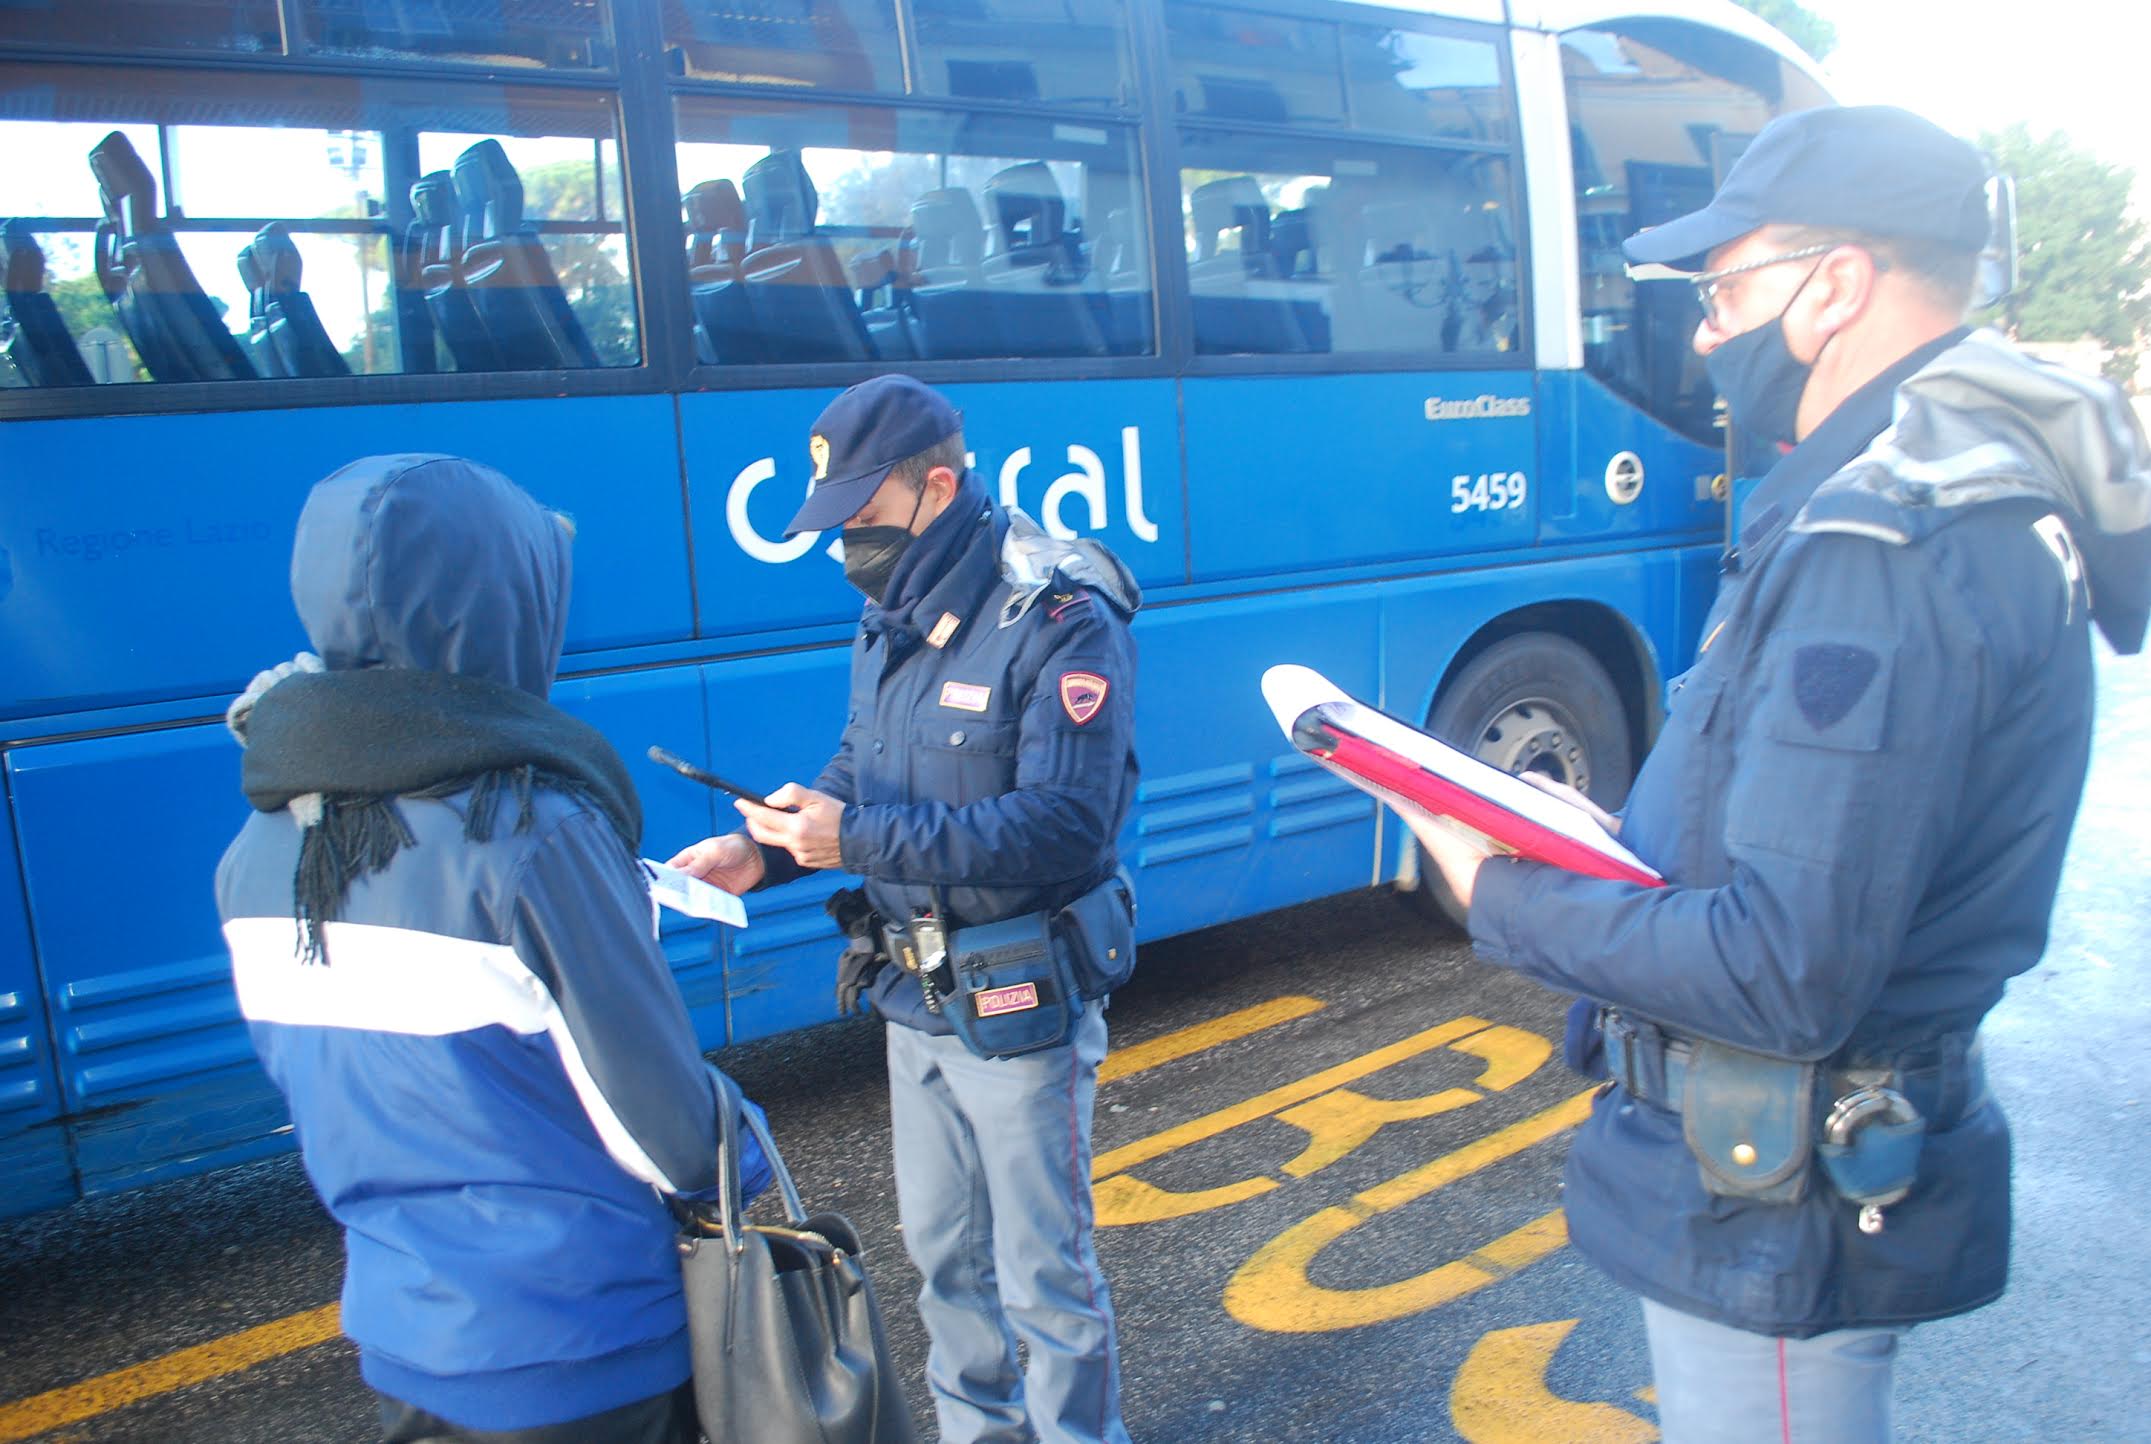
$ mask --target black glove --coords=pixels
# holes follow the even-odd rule
[[[836,999],[841,1017],[865,1011],[866,992],[887,960],[873,940],[865,938],[852,938],[840,956],[837,973]]]

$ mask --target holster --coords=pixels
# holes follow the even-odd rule
[[[1796,1203],[1806,1195],[1815,1135],[1816,1066],[1699,1040],[1690,1046],[1681,1096],[1682,1131],[1709,1193],[1773,1203]]]

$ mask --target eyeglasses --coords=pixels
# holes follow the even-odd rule
[[[1838,248],[1841,242],[1825,242],[1785,253],[1758,259],[1716,271],[1699,273],[1690,278],[1698,300],[1707,318],[1715,325],[1718,319],[1716,309],[1721,283],[1730,278],[1786,263],[1818,257]]]

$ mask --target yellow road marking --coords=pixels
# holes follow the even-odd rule
[[[1490,1026],[1485,1019],[1464,1016],[1372,1052],[1098,1156],[1093,1163],[1093,1179],[1101,1179],[1261,1117],[1386,1068],[1402,1060]]]
[[[275,1357],[315,1346],[339,1335],[339,1307],[333,1304],[287,1317],[68,1386],[0,1406],[0,1444],[9,1444],[153,1397],[247,1369]]]
[[[1545,1375],[1561,1345],[1580,1320],[1572,1319],[1489,1332],[1477,1342],[1459,1370],[1451,1390],[1450,1411],[1452,1425],[1468,1444],[1648,1444],[1659,1439],[1659,1431],[1643,1419],[1611,1404],[1565,1400],[1551,1393]]]
[[[1098,1081],[1101,1085],[1311,1014],[1327,1005],[1311,997],[1288,995],[1259,1004],[1110,1053],[1099,1066]]]
[[[1324,1332],[1383,1322],[1430,1310],[1508,1276],[1560,1248],[1566,1240],[1564,1216],[1557,1210],[1514,1230],[1473,1253],[1393,1284],[1338,1290],[1313,1283],[1309,1271],[1322,1250],[1358,1226],[1573,1127],[1588,1116],[1593,1090],[1587,1090],[1564,1102],[1468,1144],[1357,1195],[1345,1205],[1322,1209],[1276,1235],[1255,1252],[1227,1284],[1223,1301],[1230,1316],[1251,1327],[1286,1333]]]

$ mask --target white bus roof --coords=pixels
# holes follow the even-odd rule
[[[1483,22],[1556,33],[1626,19],[1661,19],[1693,22],[1742,36],[1778,54],[1828,91],[1830,87],[1814,60],[1780,32],[1732,0],[1364,0],[1372,8]]]

